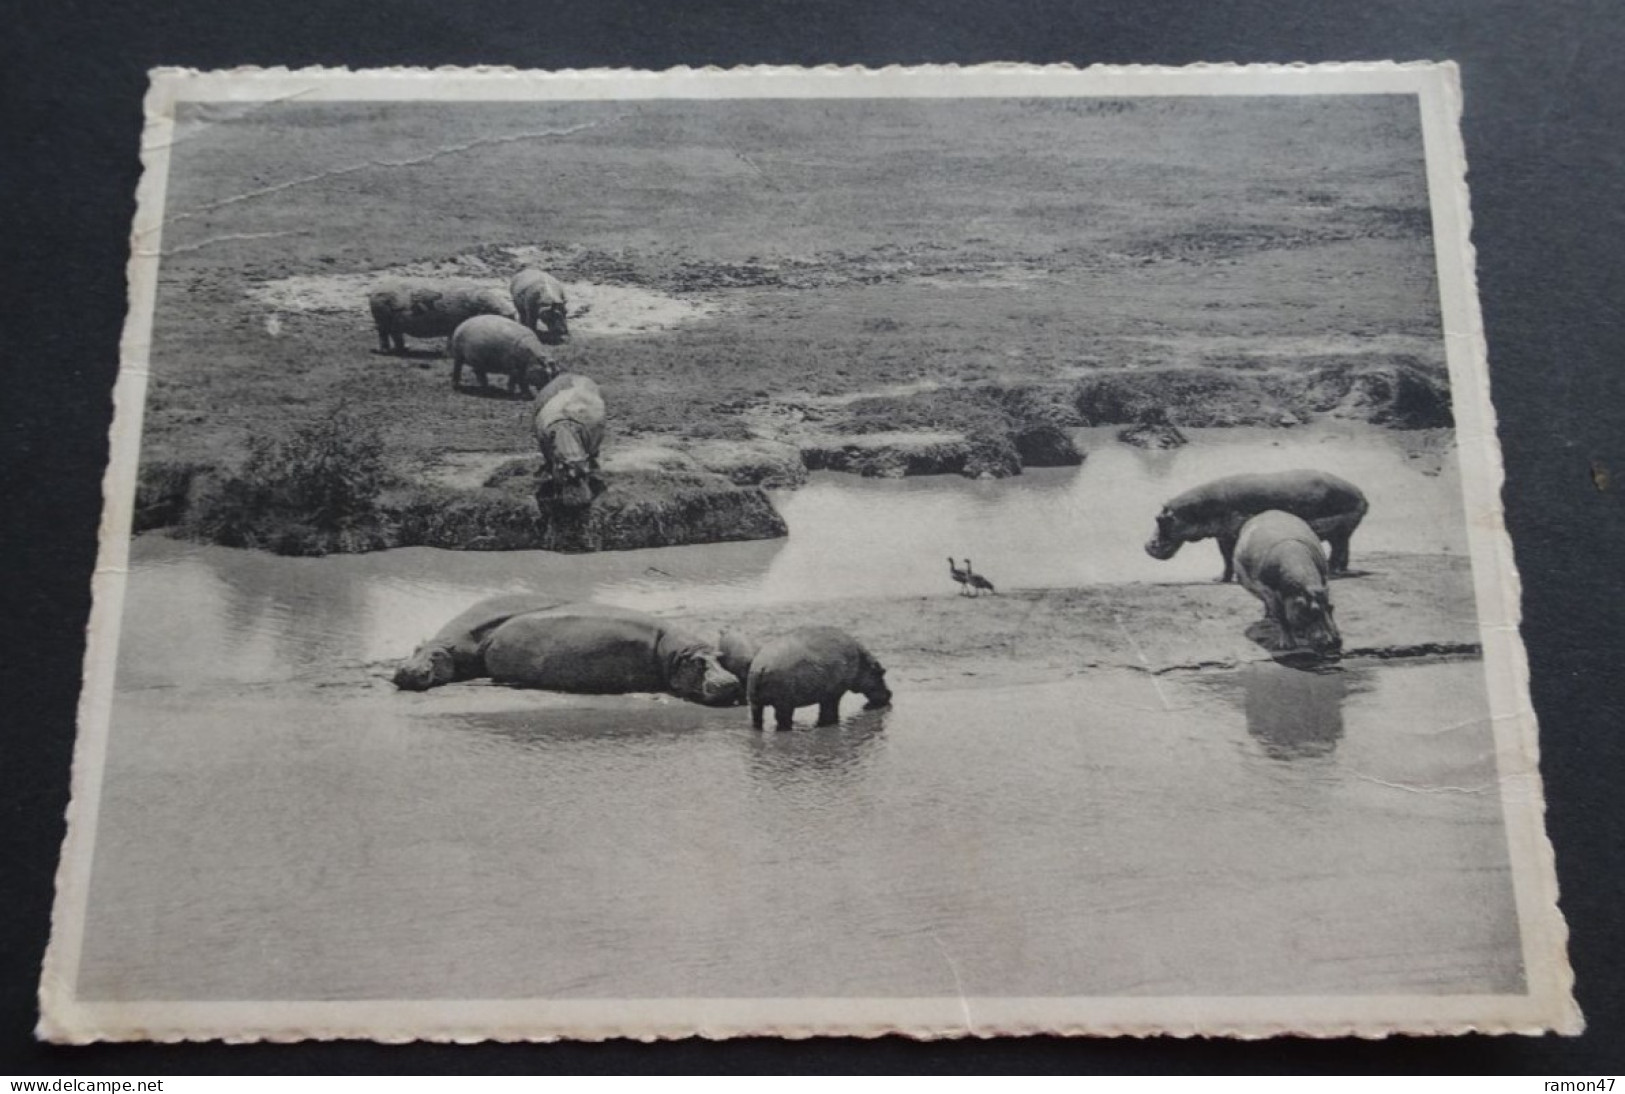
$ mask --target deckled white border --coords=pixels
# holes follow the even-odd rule
[[[146,103],[143,165],[129,267],[129,313],[123,337],[81,701],[66,838],[58,873],[52,935],[41,980],[41,1038],[72,1043],[114,1040],[279,1041],[348,1038],[449,1041],[707,1037],[905,1034],[920,1038],[1035,1034],[1380,1037],[1395,1033],[1580,1033],[1584,1023],[1575,1003],[1538,768],[1537,726],[1529,701],[1527,660],[1518,632],[1520,588],[1499,500],[1503,479],[1471,249],[1458,69],[1449,62],[1187,67],[993,65],[871,69],[844,67],[524,72],[500,68],[349,71],[330,69],[155,70]],[[816,999],[728,999],[171,1003],[83,1003],[74,998],[109,723],[131,527],[175,105],[181,101],[491,100],[1258,95],[1412,94],[1419,99],[1470,549],[1527,984],[1526,995]]]

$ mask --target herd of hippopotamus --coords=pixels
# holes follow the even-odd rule
[[[538,594],[509,594],[480,601],[450,621],[397,668],[392,679],[397,688],[420,691],[456,681],[485,678],[515,686],[588,694],[663,692],[714,707],[748,702],[754,727],[762,728],[766,708],[773,708],[778,729],[790,728],[795,709],[817,704],[819,726],[836,723],[841,699],[848,691],[864,694],[871,710],[891,703],[883,666],[856,639],[834,627],[804,627],[760,644],[739,632],[723,632],[716,644],[668,621],[635,610],[594,603],[566,603]]]
[[[484,599],[450,621],[399,666],[392,680],[402,690],[423,690],[456,681],[488,677],[503,684],[580,693],[664,692],[712,706],[747,703],[757,729],[771,706],[778,728],[788,728],[796,708],[817,705],[819,725],[835,723],[845,693],[862,693],[874,709],[892,701],[883,666],[856,638],[832,627],[805,627],[764,642],[725,631],[716,643],[646,613],[592,603],[568,603],[537,594],[514,594]],[[586,376],[559,370],[543,347],[569,339],[565,286],[545,271],[526,268],[512,278],[507,289],[390,284],[370,293],[368,301],[382,353],[405,353],[405,337],[449,339],[453,389],[459,390],[465,365],[484,389],[491,374],[507,376],[509,392],[528,398],[540,388],[532,429],[543,459],[537,494],[538,505],[585,506],[605,488],[598,466],[606,410],[599,386]],[[1349,540],[1369,508],[1363,492],[1341,478],[1314,470],[1224,477],[1176,496],[1162,508],[1146,550],[1153,558],[1168,560],[1187,542],[1215,537],[1224,561],[1221,582],[1236,579],[1263,603],[1276,649],[1335,658],[1342,648],[1328,589],[1329,574],[1349,568]],[[991,583],[948,560],[961,586],[992,589]]]
[[[585,375],[561,371],[543,346],[569,340],[568,305],[564,286],[549,273],[528,267],[511,278],[507,290],[480,286],[453,286],[396,282],[378,287],[367,298],[382,354],[405,354],[407,337],[449,339],[453,390],[461,390],[464,367],[472,372],[481,390],[487,389],[491,375],[507,376],[507,392],[529,399],[539,389],[531,428],[543,460],[536,493],[539,506],[584,507],[606,487],[598,467],[605,426],[605,406],[599,386]]]
[[[1223,560],[1222,582],[1236,579],[1264,604],[1265,618],[1279,632],[1272,644],[1282,651],[1306,650],[1323,657],[1337,656],[1342,644],[1328,590],[1328,575],[1349,570],[1349,540],[1369,509],[1366,497],[1356,486],[1334,475],[1314,470],[1226,476],[1170,499],[1156,518],[1156,532],[1144,548],[1154,559],[1170,559],[1184,543],[1211,537],[1217,540]],[[1322,548],[1322,540],[1330,546],[1330,558]]]
[[[715,644],[682,627],[643,612],[595,603],[570,603],[528,592],[482,600],[450,621],[399,665],[392,679],[397,688],[419,691],[458,681],[485,678],[509,685],[579,693],[665,692],[713,707],[747,703],[754,727],[763,728],[765,709],[772,707],[777,728],[789,729],[796,709],[817,705],[819,726],[837,722],[840,701],[849,691],[863,694],[870,710],[891,704],[883,665],[854,637],[834,627],[803,627],[761,643],[739,632],[723,631]],[[1334,475],[1311,471],[1228,476],[1183,493],[1164,505],[1145,551],[1157,559],[1169,559],[1186,543],[1215,537],[1225,562],[1221,581],[1236,579],[1261,601],[1276,633],[1271,642],[1277,649],[1335,658],[1342,647],[1328,591],[1328,575],[1348,569],[1349,540],[1369,507],[1361,490]]]

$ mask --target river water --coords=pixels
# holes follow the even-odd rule
[[[1460,551],[1453,460],[1335,433],[1279,453],[1264,436],[1159,455],[1099,444],[1084,466],[989,484],[942,477],[885,484],[829,475],[781,499],[789,540],[580,557],[414,551],[302,561],[142,538],[134,549],[79,985],[83,999],[280,999],[1491,992],[1520,990],[1522,971],[1480,661],[1356,664],[1317,674],[1269,664],[1156,678],[1121,670],[1035,685],[901,691],[890,711],[849,713],[838,727],[758,734],[743,713],[642,696],[580,698],[470,684],[414,695],[393,692],[371,664],[398,655],[480,594],[542,587],[665,611],[764,600],[950,592],[940,555],[967,555],[1010,586],[1211,578],[1218,555],[1206,544],[1159,564],[1139,552],[1161,498],[1232,466],[1335,466],[1357,481],[1383,484],[1353,551]]]

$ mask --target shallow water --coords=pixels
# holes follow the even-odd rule
[[[1341,430],[1191,430],[1195,443],[1174,452],[1147,452],[1112,442],[1110,429],[1085,431],[1086,462],[1079,468],[1038,469],[1002,482],[974,482],[950,475],[883,481],[827,472],[775,500],[792,532],[779,540],[567,556],[538,551],[486,553],[412,549],[308,561],[184,544],[149,535],[136,541],[131,562],[142,575],[129,589],[129,611],[157,639],[123,644],[120,681],[125,686],[163,686],[183,679],[275,680],[345,661],[377,661],[401,656],[476,599],[501,592],[533,590],[657,611],[703,612],[709,606],[842,598],[932,595],[953,589],[945,558],[969,559],[1001,589],[1131,581],[1210,581],[1221,566],[1212,542],[1192,544],[1164,563],[1143,553],[1164,500],[1211,477],[1250,469],[1323,468],[1345,476],[1365,488],[1373,508],[1352,541],[1353,565],[1369,552],[1462,553],[1466,548],[1454,456],[1421,449],[1418,435],[1352,425]]]
[[[578,699],[470,685],[420,695],[327,699],[305,692],[210,697],[158,692],[128,698],[117,714],[80,989],[87,998],[458,998],[643,996],[1177,994],[1518,990],[1518,948],[1487,724],[1469,712],[1483,691],[1477,661],[1350,670],[1315,678],[1275,665],[1186,679],[1115,672],[1041,686],[900,694],[891,711],[862,713],[853,699],[839,727],[756,733],[740,707],[721,711],[648,698]]]
[[[1037,685],[899,690],[891,710],[864,713],[850,696],[840,726],[756,733],[742,708],[711,710],[660,697],[578,698],[465,683],[419,695],[393,692],[365,662],[397,656],[479,595],[526,587],[671,610],[778,598],[950,592],[938,556],[953,552],[1011,585],[1211,577],[1218,554],[1204,544],[1160,565],[1139,551],[1161,498],[1231,467],[1321,465],[1383,485],[1354,551],[1451,550],[1452,472],[1424,475],[1402,449],[1335,437],[1271,455],[1245,442],[1157,455],[1102,444],[1083,467],[988,484],[949,478],[880,483],[830,475],[783,499],[789,540],[579,557],[413,551],[307,561],[143,539],[135,544],[79,986],[85,999],[265,999],[1478,992],[1519,990],[1522,972],[1480,661],[1363,664],[1312,674],[1273,664],[1157,677],[1119,670]]]

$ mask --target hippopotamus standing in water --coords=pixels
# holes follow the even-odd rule
[[[848,690],[862,693],[868,701],[866,710],[887,706],[893,697],[885,682],[885,669],[856,639],[838,628],[808,626],[763,644],[750,663],[746,689],[753,727],[762,728],[765,707],[774,707],[777,729],[789,729],[796,707],[818,704],[818,726],[830,725],[838,722],[840,700]]]
[[[489,374],[507,375],[509,391],[530,399],[533,385],[544,388],[557,374],[558,369],[548,357],[536,335],[518,322],[496,315],[479,315],[466,320],[457,326],[450,341],[453,359],[452,386],[454,391],[460,389],[463,368],[466,364],[473,372],[482,389],[487,387]]]
[[[1330,570],[1345,573],[1349,563],[1349,539],[1369,508],[1365,496],[1357,487],[1338,477],[1321,472],[1304,470],[1257,474],[1242,474],[1218,479],[1181,494],[1166,503],[1156,520],[1156,532],[1144,548],[1154,559],[1169,560],[1184,543],[1215,536],[1225,563],[1220,581],[1231,581],[1234,573],[1233,558],[1241,528],[1251,517],[1268,510],[1280,510],[1302,519],[1331,547]]]
[[[713,706],[733,705],[741,691],[740,681],[721,666],[718,650],[697,635],[671,623],[635,610],[589,603],[576,603],[514,616],[490,632],[480,649],[486,668],[494,682],[577,693],[668,692],[682,698]]]
[[[527,268],[514,275],[509,283],[510,294],[520,322],[539,335],[538,324],[546,329],[549,342],[558,343],[569,339],[566,296],[564,286],[550,274],[534,268]]]
[[[1242,527],[1235,549],[1235,570],[1240,583],[1263,602],[1266,618],[1279,628],[1282,650],[1308,647],[1321,656],[1334,656],[1341,650],[1341,637],[1335,623],[1327,587],[1328,565],[1317,533],[1308,523],[1289,513],[1274,510],[1255,515]]]
[[[455,617],[415,650],[395,671],[392,682],[400,689],[419,691],[461,680],[476,679],[487,675],[482,648],[485,640],[494,629],[517,615],[558,606],[563,602],[559,597],[529,593],[519,593],[496,596],[480,601]]]
[[[405,354],[405,335],[421,338],[449,337],[462,322],[474,316],[488,314],[516,320],[517,314],[508,295],[497,289],[474,286],[448,286],[412,285],[397,282],[381,286],[369,295],[369,307],[375,324],[381,353]]]
[[[604,488],[598,461],[605,428],[605,405],[598,385],[586,376],[568,372],[556,376],[538,395],[539,404],[533,423],[534,432],[542,457],[542,466],[538,482],[537,499],[540,506],[553,498],[566,507],[578,508],[589,504]]]

